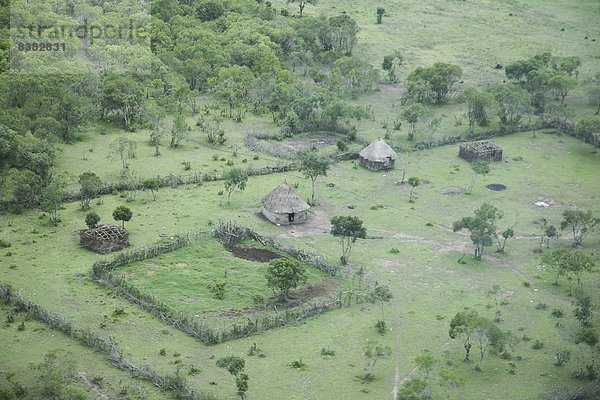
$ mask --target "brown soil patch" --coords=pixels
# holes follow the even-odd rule
[[[307,285],[291,293],[286,303],[281,304],[284,308],[288,308],[295,307],[312,299],[318,297],[326,296],[331,292],[337,287],[337,283],[333,281],[329,280],[324,280],[317,283]]]
[[[267,249],[256,248],[246,247],[240,247],[230,246],[225,248],[230,252],[236,257],[252,261],[263,262],[267,262],[273,259],[281,258],[282,256],[279,254]]]
[[[275,144],[290,150],[296,152],[300,150],[316,147],[318,148],[325,147],[335,144],[339,136],[335,134],[331,133],[311,133],[303,136],[281,141]]]
[[[452,196],[453,195],[457,195],[463,193],[464,191],[462,188],[458,187],[448,187],[439,192],[443,195],[448,195]]]

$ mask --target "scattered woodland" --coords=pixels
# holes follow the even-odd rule
[[[600,184],[598,179],[600,136],[600,10],[596,1],[488,0],[439,0],[391,2],[324,0],[95,0],[53,1],[0,0],[0,363],[0,399],[394,399],[598,399],[600,391],[600,290]]]

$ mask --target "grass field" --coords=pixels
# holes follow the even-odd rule
[[[29,299],[107,338],[112,337],[130,360],[165,374],[180,371],[193,387],[229,399],[236,399],[234,378],[214,364],[219,357],[232,354],[245,357],[249,383],[248,399],[390,399],[407,379],[418,376],[413,359],[424,350],[436,357],[433,399],[544,399],[549,391],[574,387],[584,383],[570,376],[589,354],[573,342],[579,325],[573,316],[568,280],[553,286],[553,275],[532,250],[539,247],[540,217],[558,226],[564,209],[589,209],[600,216],[599,155],[586,143],[548,131],[524,132],[495,139],[504,149],[504,161],[492,164],[491,173],[478,179],[471,195],[444,196],[439,192],[450,186],[466,188],[472,176],[469,164],[457,157],[458,146],[451,145],[418,152],[409,151],[405,125],[390,140],[403,150],[395,171],[369,172],[352,161],[337,162],[318,183],[319,204],[309,213],[309,224],[279,228],[258,217],[261,198],[283,181],[296,185],[302,197],[310,197],[310,182],[297,172],[250,177],[245,192],[234,191],[229,204],[219,205],[223,182],[206,182],[201,185],[160,189],[155,202],[149,193],[107,195],[91,207],[109,224],[113,208],[126,203],[135,213],[126,225],[133,250],[159,241],[162,237],[213,227],[219,221],[233,221],[280,240],[284,244],[318,253],[331,263],[339,262],[340,243],[329,234],[329,218],[335,215],[355,215],[364,220],[369,238],[356,242],[348,266],[356,271],[363,266],[369,281],[390,286],[394,296],[383,308],[388,331],[382,336],[374,328],[382,313],[378,304],[361,304],[333,310],[303,323],[208,347],[89,279],[91,264],[105,258],[82,249],[77,244],[85,215],[76,203],[63,204],[58,227],[50,226],[40,211],[0,215],[0,238],[11,243],[11,247],[0,250],[0,281],[11,284]],[[304,13],[334,15],[344,10],[361,25],[357,53],[378,67],[383,55],[397,49],[405,55],[402,78],[415,67],[441,61],[457,63],[465,70],[464,85],[483,85],[504,79],[504,72],[492,68],[549,49],[559,55],[578,55],[583,59],[580,80],[598,72],[599,11],[597,2],[519,1],[412,1],[383,4],[388,13],[382,25],[375,24],[375,2],[328,0],[306,8]],[[117,271],[175,308],[192,313],[217,312],[254,306],[250,294],[256,290],[268,297],[261,264],[234,258],[217,241],[208,241],[126,267]],[[182,162],[191,161],[191,172],[223,172],[229,159],[237,166],[262,166],[285,162],[272,156],[253,153],[242,145],[247,131],[276,130],[269,118],[248,115],[243,123],[224,122],[229,140],[224,147],[210,147],[195,128],[195,118],[189,117],[192,138],[179,149],[161,148],[162,157],[154,157],[145,132],[128,133],[114,129],[98,136],[96,126],[59,155],[56,171],[67,173],[75,189],[77,174],[94,170],[104,181],[118,180],[121,163],[107,158],[110,141],[124,135],[138,142],[138,154],[129,167],[136,177],[185,173]],[[37,322],[25,321],[25,331],[16,329],[20,321],[1,327],[0,388],[9,386],[5,373],[19,373],[18,381],[31,389],[25,398],[40,398],[34,369],[22,366],[41,363],[48,350],[57,350],[89,377],[103,376],[103,391],[112,398],[164,398],[168,395],[111,367],[101,356]],[[455,313],[471,308],[488,318],[500,317],[499,327],[516,338],[510,350],[513,361],[488,354],[479,373],[472,363],[463,363],[462,341],[448,338],[449,323]],[[470,214],[485,201],[495,205],[505,213],[497,228],[515,227],[516,237],[508,240],[504,255],[487,247],[482,261],[473,260],[469,234],[452,232],[452,222]],[[370,140],[385,135],[381,120],[394,121],[399,111],[402,85],[378,85],[378,89],[356,102],[362,105],[373,104],[376,117],[358,122],[359,135]],[[363,350],[368,341],[390,346],[391,354],[374,365],[375,381],[364,385],[358,378],[367,363]],[[467,128],[455,125],[453,116],[464,112],[463,105],[452,104],[432,111],[444,119],[438,135],[456,134]],[[466,380],[463,386],[449,389],[438,384],[436,373],[444,366]],[[408,176],[417,176],[426,181],[415,189],[416,202],[408,203],[409,187],[400,184],[403,163]],[[600,305],[600,276],[597,271],[584,275],[584,288]],[[567,100],[577,113],[591,113],[580,87]],[[582,249],[592,253],[599,264],[600,236],[596,230],[585,239]],[[563,367],[554,366],[556,350],[572,350],[572,360]],[[225,300],[216,300],[209,285],[227,279]],[[310,281],[333,280],[338,287],[348,284],[342,277],[327,278],[319,271],[312,271]],[[566,247],[571,242],[568,231],[551,246]],[[484,186],[491,183],[505,184],[505,191],[490,191]],[[254,343],[267,357],[247,356]],[[308,366],[300,371],[289,366],[297,358]],[[273,7],[293,9],[281,0],[273,0]],[[564,311],[560,321],[550,314],[555,308]],[[334,356],[321,356],[322,347],[336,351]],[[10,310],[3,306],[0,317],[4,322]],[[537,339],[544,344],[539,350],[531,348]],[[535,205],[538,200],[550,204],[546,209]],[[124,386],[132,389],[126,394],[118,394]]]

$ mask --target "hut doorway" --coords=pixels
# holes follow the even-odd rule
[[[295,217],[295,213],[289,213],[288,216],[288,222],[294,222]]]

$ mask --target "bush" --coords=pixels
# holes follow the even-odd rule
[[[560,309],[553,309],[551,315],[556,318],[562,318],[564,315],[563,311]]]
[[[91,212],[86,215],[85,219],[85,223],[91,230],[91,228],[95,228],[98,224],[101,218],[98,214],[94,212]]]
[[[378,321],[375,326],[378,332],[383,335],[384,334],[386,333],[387,329],[386,322],[382,320],[378,320]]]
[[[394,247],[395,248],[391,248],[389,252],[392,254],[396,254],[400,253],[399,249]]]
[[[562,366],[567,363],[570,359],[571,355],[571,351],[567,349],[560,349],[556,351],[556,361],[554,365],[558,367]]]
[[[544,343],[539,340],[536,339],[532,346],[532,349],[537,350],[542,349],[544,347]]]
[[[333,356],[335,355],[335,351],[329,348],[322,348],[320,354],[324,356]]]
[[[307,368],[307,364],[303,362],[301,358],[297,358],[299,359],[295,359],[288,365],[291,367],[295,369],[299,369],[303,370]]]
[[[0,239],[0,248],[7,248],[11,246],[11,243],[6,241],[2,239]]]

